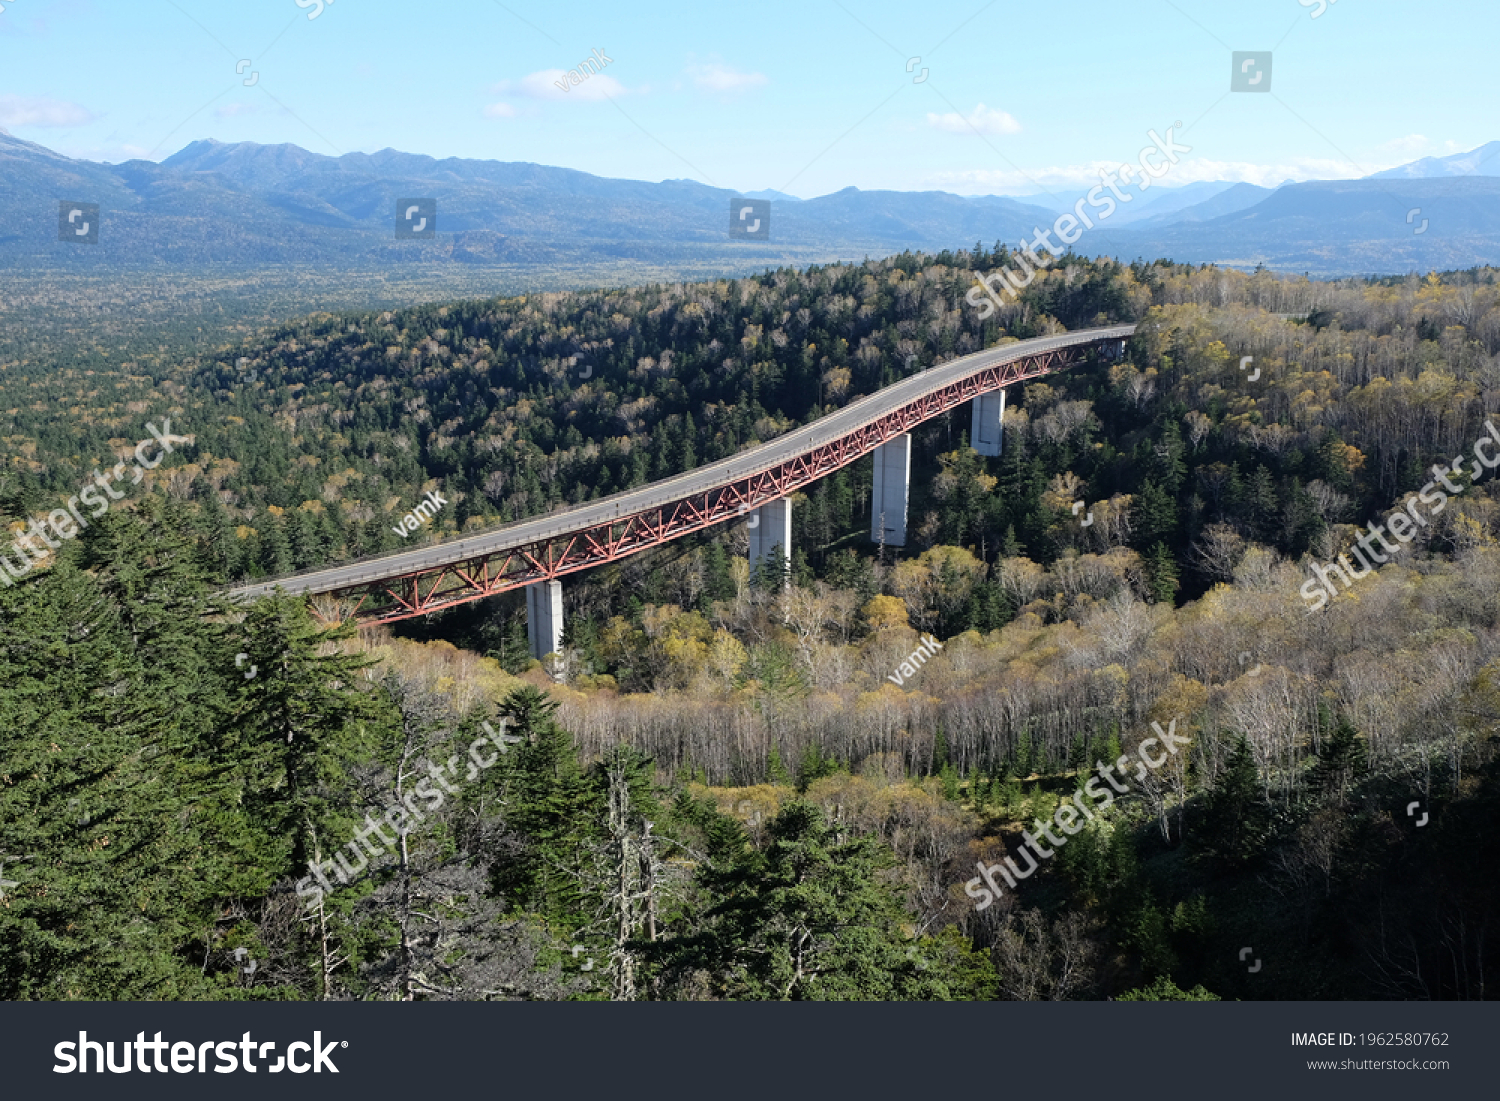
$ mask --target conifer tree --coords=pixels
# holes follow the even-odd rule
[[[262,816],[287,846],[288,873],[301,878],[316,849],[334,846],[352,824],[342,781],[352,760],[367,753],[371,725],[391,722],[390,712],[375,696],[357,687],[371,661],[344,653],[338,644],[356,633],[352,624],[326,629],[313,624],[302,601],[278,592],[251,605],[237,633],[247,672],[253,667],[231,727],[220,735],[223,749],[240,759],[244,802]]]
[[[798,793],[805,793],[808,787],[819,779],[837,773],[840,767],[837,759],[831,756],[824,756],[820,742],[813,741],[805,747],[798,771],[797,786]]]
[[[495,869],[496,885],[512,909],[525,909],[566,926],[578,923],[584,902],[582,883],[586,838],[598,835],[604,806],[599,786],[581,768],[572,736],[555,722],[558,704],[533,685],[525,685],[509,694],[499,709],[513,735],[523,738],[504,763],[506,824],[524,840],[524,850],[500,858]]]
[[[230,712],[221,627],[210,615],[194,550],[152,505],[142,519],[122,510],[102,517],[64,550],[58,562],[0,595],[0,715],[8,732],[0,795],[0,859],[15,886],[0,911],[0,996],[15,998],[185,998],[214,996],[229,961],[218,952],[223,895],[266,891],[281,869],[231,790],[234,761],[215,754],[215,734]],[[96,567],[92,576],[74,565],[80,559]]]
[[[1258,857],[1270,831],[1272,811],[1266,801],[1260,777],[1247,739],[1241,734],[1229,759],[1206,799],[1193,846],[1197,859],[1228,870],[1242,868]]]
[[[1152,548],[1148,556],[1146,564],[1149,591],[1156,603],[1173,604],[1179,584],[1177,565],[1165,543],[1158,541]]]
[[[958,942],[912,942],[902,928],[908,919],[896,888],[885,878],[895,859],[885,844],[831,824],[818,807],[796,801],[786,806],[770,824],[768,848],[731,867],[705,870],[702,880],[722,901],[708,912],[705,932],[664,945],[669,962],[674,955],[704,965],[716,992],[727,998],[760,1000],[948,999],[991,987],[993,971],[986,959]]]
[[[1135,530],[1137,546],[1146,547],[1170,538],[1176,527],[1177,522],[1175,501],[1155,481],[1146,480],[1134,502],[1133,526]]]
[[[1350,787],[1367,771],[1368,764],[1366,748],[1357,731],[1346,715],[1340,714],[1331,733],[1326,736],[1321,752],[1317,756],[1309,777],[1309,787],[1315,792],[1328,795],[1339,806],[1345,805]],[[1326,712],[1319,716],[1326,721]]]
[[[783,763],[778,748],[773,745],[769,753],[768,772],[770,783],[780,786],[792,786],[792,778]]]

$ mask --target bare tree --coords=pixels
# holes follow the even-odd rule
[[[1098,981],[1095,969],[1102,955],[1098,921],[1074,910],[1048,925],[1041,911],[1034,908],[1007,915],[999,930],[992,952],[999,977],[1002,998],[1019,1001],[1066,1000],[1072,997],[1085,997],[1096,988]]]
[[[1207,576],[1218,581],[1229,581],[1233,579],[1235,569],[1244,555],[1247,547],[1246,541],[1229,524],[1209,524],[1191,546],[1190,557],[1194,565]]]

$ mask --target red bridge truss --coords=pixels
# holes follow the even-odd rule
[[[770,443],[796,447],[799,436],[807,439],[799,451],[771,464],[735,476],[732,467],[750,459],[753,452],[650,485],[457,541],[343,566],[321,569],[234,590],[233,595],[253,597],[280,587],[291,593],[322,593],[354,602],[353,617],[366,622],[388,623],[412,618],[609,563],[700,530],[741,518],[750,510],[793,493],[846,466],[920,424],[987,393],[1063,370],[1092,350],[1123,345],[1135,327],[1119,326],[1015,344],[963,359],[1015,352],[1003,361],[977,367],[901,402],[895,392],[921,380],[953,373],[964,361],[953,361],[875,393]],[[619,515],[625,500],[657,490],[669,492],[667,497]],[[727,468],[715,483],[685,492],[677,485],[714,472],[716,466]],[[835,423],[838,434],[819,440],[831,422],[848,422],[852,417],[858,421],[852,428]],[[507,542],[498,548],[469,550],[470,543]],[[870,406],[867,419],[857,412]]]

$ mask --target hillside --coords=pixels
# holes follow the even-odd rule
[[[727,239],[729,201],[736,193],[684,180],[647,183],[531,164],[434,158],[388,151],[331,158],[296,147],[196,142],[159,164],[134,160],[115,166],[70,161],[40,146],[0,134],[0,197],[10,211],[0,261],[10,267],[260,265],[316,262],[360,269],[444,261],[470,265],[550,267],[622,259],[648,264],[773,264],[786,259],[854,257],[1027,232],[1042,215],[1037,209],[1001,198],[966,199],[943,193],[861,192],[854,187],[808,202],[779,204],[770,243]],[[97,247],[58,251],[56,202],[63,197],[100,203],[109,219]],[[398,241],[393,233],[397,198],[426,195],[438,200],[438,237]]]
[[[1283,271],[1344,274],[1461,268],[1488,261],[1500,242],[1500,178],[1474,178],[1328,181],[1284,185],[1252,205],[1198,221],[1187,221],[1194,207],[1180,213],[1178,223],[1151,228],[1149,255],[1167,255],[1186,260],[1240,267],[1263,264]],[[1112,231],[1100,235],[1105,249],[1129,253],[1136,236]],[[1203,205],[1211,212],[1215,202],[1234,202],[1229,191]]]
[[[966,999],[1211,995],[1247,998],[1478,998],[1495,973],[1496,891],[1471,872],[1494,861],[1500,751],[1500,499],[1478,461],[1401,538],[1401,556],[1310,609],[1311,567],[1351,554],[1363,525],[1403,511],[1500,419],[1500,284],[1493,269],[1401,280],[1322,283],[1175,264],[1060,263],[985,322],[962,302],[973,272],[1010,262],[991,252],[915,255],[738,280],[503,298],[306,319],[145,369],[101,358],[7,364],[0,377],[8,455],[0,504],[17,531],[162,419],[191,440],[44,565],[0,589],[0,703],[12,732],[0,807],[19,887],[0,914],[5,997]],[[883,554],[867,541],[868,463],[839,472],[796,501],[791,587],[746,569],[738,524],[568,581],[566,652],[543,666],[517,646],[521,600],[513,594],[391,631],[320,628],[298,602],[272,599],[235,611],[212,596],[224,579],[360,554],[430,487],[452,500],[437,526],[452,532],[667,475],[785,431],[925,364],[1013,337],[1119,319],[1142,323],[1124,362],[1086,362],[1014,394],[1001,458],[969,451],[965,415],[932,422],[915,435],[910,546]],[[344,843],[430,767],[454,782],[401,847],[363,854]],[[1097,762],[1118,763],[1121,797],[1067,817]],[[1067,831],[1054,857],[1021,845],[1040,818]],[[1249,943],[1268,958],[1265,974],[1249,975],[1236,954]],[[247,981],[232,961],[242,945],[264,966]],[[1003,855],[1032,866],[1001,892]]]
[[[458,297],[475,271],[547,277],[552,286],[600,285],[622,264],[641,282],[664,269],[672,279],[747,273],[773,266],[888,256],[908,250],[937,251],[973,241],[1016,242],[1083,198],[1083,191],[1044,196],[1037,205],[993,196],[967,198],[943,192],[864,191],[851,187],[812,199],[774,202],[769,241],[728,239],[728,206],[735,193],[684,179],[645,183],[532,164],[420,156],[393,151],[328,157],[293,146],[195,141],[160,164],[136,160],[113,166],[70,160],[42,147],[0,133],[0,199],[8,213],[0,233],[0,265],[36,280],[51,272],[102,273],[113,270],[262,269],[299,265],[361,273],[436,267],[446,269]],[[1077,243],[1081,253],[1122,259],[1153,258],[1337,275],[1457,268],[1500,262],[1500,232],[1494,211],[1500,181],[1492,176],[1447,176],[1425,171],[1385,178],[1291,184],[1272,191],[1247,185],[1198,184],[1134,198]],[[105,228],[94,247],[63,246],[57,239],[57,203],[62,199],[99,203]],[[430,238],[396,239],[396,200],[426,196],[437,201],[437,234]],[[1405,216],[1418,207],[1429,226],[1419,234]]]

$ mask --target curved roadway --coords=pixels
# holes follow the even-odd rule
[[[1126,339],[1135,333],[1135,324],[1072,332],[1011,343],[964,356],[895,383],[808,424],[728,458],[661,481],[450,542],[333,567],[304,572],[231,590],[229,595],[256,598],[279,588],[290,594],[330,592],[537,543],[599,525],[719,487],[779,465],[811,449],[837,439],[899,407],[979,371],[1042,352],[1110,339]]]

